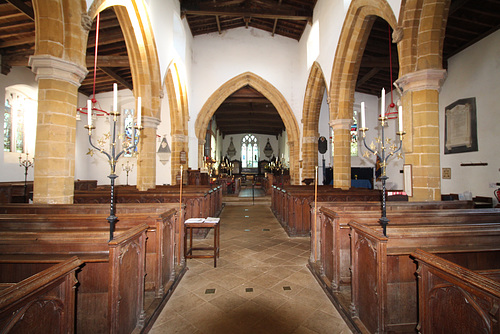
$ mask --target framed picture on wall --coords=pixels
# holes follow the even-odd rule
[[[459,99],[445,108],[445,142],[444,153],[449,154],[467,152],[478,151],[477,132],[476,103],[474,96],[473,98]]]

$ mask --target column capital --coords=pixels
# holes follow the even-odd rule
[[[161,121],[161,120],[155,117],[147,116],[142,116],[143,126],[146,128],[154,128],[156,131]]]
[[[330,126],[334,131],[337,130],[341,129],[350,130],[353,120],[351,119],[336,119],[330,121]]]
[[[407,74],[397,80],[396,79],[396,84],[399,89],[403,92],[410,91],[433,90],[439,91],[447,76],[447,71],[443,69],[427,69],[409,73]]]
[[[81,83],[88,73],[88,71],[85,67],[63,59],[49,55],[34,55],[29,57],[29,64],[36,76],[35,78],[38,82],[41,79],[45,79],[62,80],[79,87]]]

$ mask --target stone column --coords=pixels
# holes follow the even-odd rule
[[[315,178],[315,167],[318,163],[317,146],[318,148],[318,136],[310,136],[302,138],[302,156],[303,164],[302,179],[309,178]]]
[[[439,90],[446,76],[446,71],[441,69],[426,69],[407,74],[397,80],[397,84],[403,91],[402,101],[403,105],[403,111],[404,129],[407,133],[404,139],[403,148],[405,155],[405,164],[412,164],[413,196],[410,201],[440,201],[440,151],[439,128]]]
[[[182,164],[184,166],[183,171],[187,171],[187,158],[188,154],[187,150],[188,142],[188,137],[183,134],[172,134],[172,149],[171,164],[172,180],[172,184],[178,184],[177,178],[180,174],[181,158],[181,152],[184,151],[186,158],[186,162]]]
[[[160,120],[154,117],[142,116],[143,124],[143,129],[141,132],[139,143],[139,155],[137,161],[137,189],[141,191],[145,191],[149,189],[155,188],[156,184],[156,137],[158,125],[160,124]]]
[[[350,147],[351,139],[350,128],[351,130],[352,119],[338,119],[330,121],[330,125],[334,132],[334,145],[333,168],[333,187],[344,189],[346,190],[350,188],[351,184],[351,152]]]
[[[37,55],[30,57],[29,63],[36,76],[39,88],[38,103],[38,110],[34,175],[34,202],[46,204],[73,204],[74,186],[75,156],[76,126],[76,111],[78,92],[78,87],[87,74],[86,68],[72,62],[48,55]]]

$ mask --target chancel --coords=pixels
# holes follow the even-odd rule
[[[500,2],[465,0],[347,0],[212,1],[206,0],[11,0],[0,2],[0,82],[4,124],[0,180],[0,333],[390,333],[497,332],[500,319],[500,210],[498,199],[500,176],[497,137],[500,121],[497,101],[499,80]]]

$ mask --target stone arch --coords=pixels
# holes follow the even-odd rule
[[[397,27],[397,20],[390,6],[386,0],[353,0],[349,8],[342,29],[334,60],[330,85],[330,120],[335,132],[334,167],[334,186],[346,189],[350,187],[350,144],[349,123],[352,117],[355,88],[363,51],[370,33],[375,16],[379,16],[389,23],[395,31]]]
[[[188,156],[188,126],[189,114],[187,94],[186,84],[186,80],[183,72],[180,68],[180,63],[173,60],[168,68],[164,83],[166,90],[169,103],[171,127],[171,168],[172,184],[176,184],[177,180],[177,176],[180,172],[180,152],[182,151],[186,152],[186,156]],[[186,170],[188,161],[186,161],[185,171]]]
[[[161,90],[160,69],[154,36],[146,4],[143,0],[125,0],[118,2],[114,0],[95,0],[89,10],[89,15],[94,18],[97,13],[109,7],[113,6],[121,27],[124,36],[129,58],[135,97],[142,97],[142,112],[144,119],[139,150],[140,154],[137,163],[137,189],[144,190],[154,188],[156,183],[156,130],[160,120],[160,94]]]
[[[195,132],[199,142],[198,153],[198,163],[200,167],[203,160],[203,148],[206,129],[210,120],[217,109],[227,97],[239,89],[247,85],[252,87],[261,93],[273,103],[284,122],[288,137],[288,143],[290,151],[290,174],[292,184],[299,184],[299,173],[298,166],[300,146],[300,133],[297,121],[288,103],[282,94],[275,87],[265,80],[257,75],[250,72],[245,72],[226,82],[211,95],[203,106],[199,113],[195,123]]]
[[[304,101],[302,121],[303,125],[302,150],[303,169],[301,178],[314,178],[315,167],[318,163],[317,147],[318,148],[317,142],[319,135],[318,130],[320,111],[324,94],[326,88],[326,83],[323,72],[319,64],[315,61],[312,65],[307,83]]]

